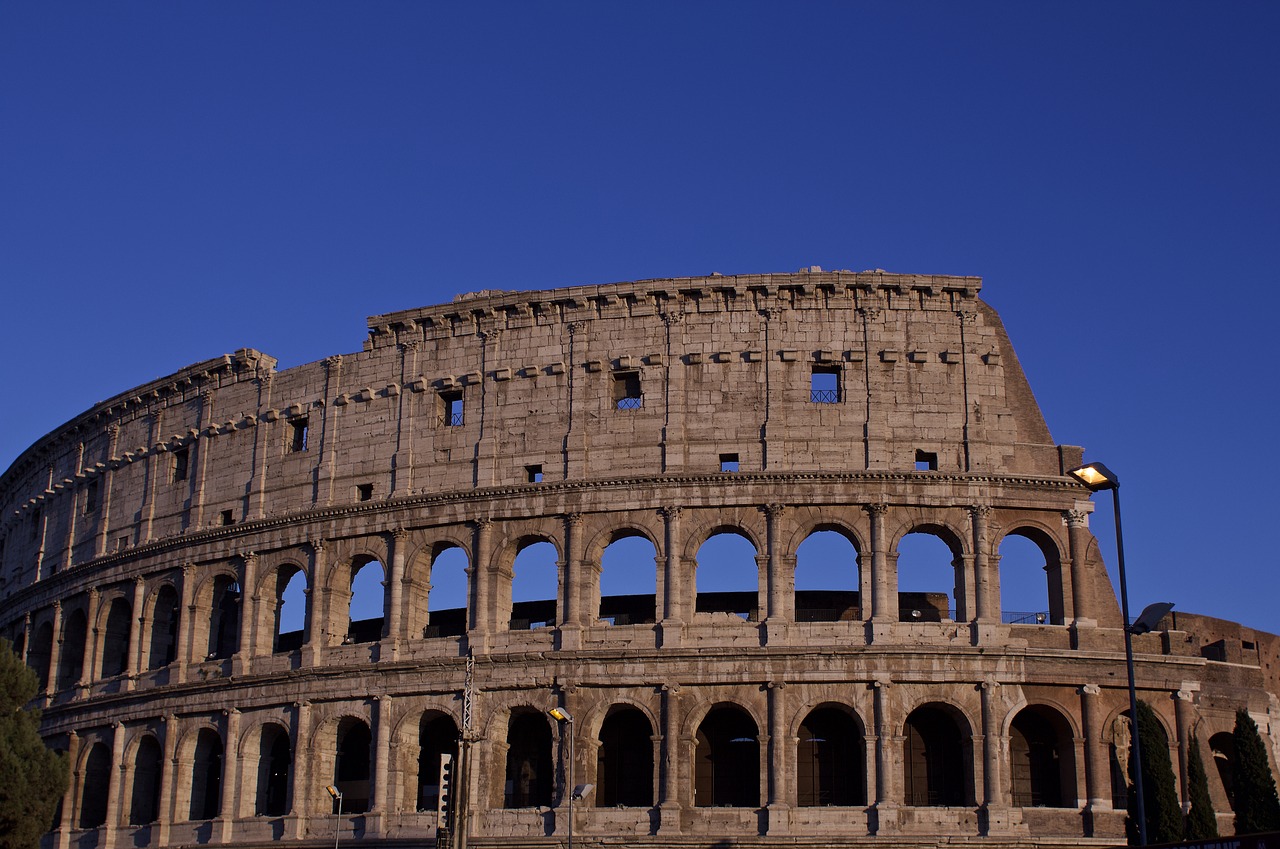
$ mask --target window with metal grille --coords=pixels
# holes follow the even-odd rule
[[[173,456],[173,467],[172,482],[178,482],[184,481],[188,478],[189,464],[189,448],[185,446],[174,451]]]
[[[814,365],[811,374],[810,399],[812,403],[835,404],[842,402],[841,381],[841,374],[839,366],[827,365]]]
[[[613,393],[616,410],[629,410],[638,409],[643,406],[643,396],[641,390],[640,375],[638,371],[614,372]]]
[[[308,448],[309,418],[304,416],[290,420],[291,431],[290,452],[305,452]]]
[[[448,427],[461,427],[464,422],[463,394],[461,390],[448,390],[440,393],[441,411],[441,422]]]

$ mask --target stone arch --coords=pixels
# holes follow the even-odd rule
[[[333,723],[334,735],[332,782],[342,794],[342,811],[347,814],[365,813],[371,808],[375,753],[370,725],[364,718],[345,715],[340,717]],[[338,811],[334,801],[334,813]]]
[[[292,559],[286,559],[274,566],[260,581],[259,598],[266,602],[260,602],[257,633],[261,635],[271,634],[271,653],[289,652],[300,648],[306,641],[306,634],[311,611],[310,577],[308,568]]]
[[[36,674],[41,692],[47,690],[49,685],[49,669],[53,653],[54,641],[53,625],[49,620],[43,620],[35,627],[27,655],[27,664]]]
[[[1130,720],[1130,711],[1127,702],[1123,707],[1114,709],[1108,717],[1104,726],[1108,730],[1104,739],[1108,742],[1113,806],[1117,809],[1127,809],[1130,782],[1129,754],[1132,743],[1133,725]],[[1171,728],[1161,713],[1152,706],[1157,722],[1156,727],[1165,747],[1171,738]]]
[[[865,728],[856,710],[845,704],[827,701],[812,707],[801,716],[792,736],[796,741],[797,804],[801,807],[862,805],[866,803],[866,775]]]
[[[147,825],[160,819],[161,792],[163,772],[163,750],[155,735],[149,732],[141,735],[134,741],[132,753],[127,756],[131,765],[131,781],[128,821],[129,825]]]
[[[177,659],[178,636],[181,623],[181,597],[176,587],[170,580],[162,580],[153,587],[146,607],[148,628],[147,639],[148,649],[146,668],[150,670],[160,669],[166,667]]]
[[[592,544],[593,556],[584,562],[599,565],[593,572],[591,599],[594,618],[612,625],[646,624],[655,622],[657,617],[658,574],[660,558],[658,546],[647,530],[630,524],[613,527],[609,532],[597,536],[596,542],[605,541],[604,545]],[[651,583],[647,578],[634,581],[634,586],[627,586],[627,580],[618,580],[619,575],[628,574],[652,576]],[[629,592],[609,592],[614,588],[633,591]]]
[[[350,580],[345,584],[347,591],[338,597],[336,587],[332,597],[340,600],[336,603],[337,611],[344,620],[342,643],[366,643],[379,641],[386,633],[386,617],[389,600],[387,564],[385,560],[365,554],[351,558],[349,565]],[[338,581],[337,586],[344,585]]]
[[[193,821],[215,819],[222,810],[222,789],[225,760],[225,749],[222,736],[217,730],[206,726],[195,730],[191,762],[192,766],[190,792],[189,819]]]
[[[276,720],[268,720],[257,727],[256,778],[254,793],[254,814],[261,816],[278,817],[287,814],[291,808],[290,802],[294,757],[289,729]]]
[[[760,725],[746,708],[731,702],[720,702],[710,707],[699,722],[694,736],[693,781],[693,806],[698,807],[759,807],[761,803]]]
[[[96,828],[107,824],[109,790],[113,775],[111,760],[111,748],[105,741],[97,740],[90,745],[81,763],[80,778],[80,795],[78,827],[82,829]]]
[[[903,621],[964,621],[969,618],[967,589],[973,582],[966,568],[966,549],[963,533],[945,521],[931,520],[904,523],[893,538],[892,548],[898,582],[897,587],[899,618]],[[939,551],[922,552],[915,542],[924,542],[924,537],[939,540],[952,557],[945,565],[938,559]],[[908,546],[907,555],[910,562],[903,562],[904,543]]]
[[[1048,624],[1063,625],[1066,619],[1070,593],[1063,567],[1063,546],[1053,533],[1037,521],[1020,518],[1011,528],[1003,533],[995,547],[1000,562],[998,570],[1001,604],[1001,610],[1009,608],[1008,598],[1027,597],[1031,585],[1038,584],[1040,590],[1037,596],[1040,604],[1018,608],[1018,616],[1006,617],[1013,624]],[[1035,579],[1011,572],[1006,544],[1012,538],[1026,539],[1037,549],[1043,561],[1040,565],[1044,575]],[[1028,563],[1019,563],[1015,568],[1034,568]]]
[[[402,801],[405,810],[432,811],[436,809],[439,799],[440,785],[439,781],[442,756],[447,754],[456,758],[459,751],[461,732],[457,721],[451,713],[434,708],[428,708],[416,714],[417,720],[411,745],[406,745],[402,786],[413,796]],[[402,728],[410,723],[402,721]]]
[[[1223,795],[1232,810],[1235,811],[1235,797],[1234,792],[1236,765],[1236,756],[1234,734],[1230,731],[1223,731],[1212,735],[1209,739],[1208,746]]]
[[[842,621],[865,619],[864,584],[870,585],[863,573],[860,544],[857,535],[843,522],[818,521],[806,524],[807,532],[794,549],[794,569],[790,570],[792,590],[795,594],[794,617],[797,622]],[[840,574],[851,564],[852,577],[837,581],[830,579],[833,572]]]
[[[511,539],[503,549],[500,562],[504,568],[500,568],[501,579],[498,585],[498,622],[507,624],[509,630],[528,630],[546,627],[555,627],[563,619],[561,569],[563,562],[562,546],[553,536],[539,532],[532,532]]]
[[[64,615],[60,643],[59,661],[56,688],[62,690],[77,685],[84,676],[85,648],[87,633],[87,617],[83,607],[78,606]]]
[[[423,637],[461,636],[466,632],[471,595],[470,576],[472,569],[470,549],[451,538],[435,541],[426,554],[429,558],[427,570],[428,576],[428,587],[421,600],[422,610],[414,610],[412,622],[423,621]]]
[[[917,807],[956,807],[974,804],[972,725],[962,710],[946,702],[927,701],[910,711],[903,725],[903,746],[904,804]]]
[[[1024,707],[1010,716],[1008,724],[1010,800],[1014,807],[1076,808],[1076,770],[1072,728],[1070,722],[1060,710],[1045,704],[1036,703]]]
[[[552,751],[552,733],[548,718],[541,711],[528,707],[516,707],[508,714],[503,781],[503,808],[550,807],[553,797],[555,781]]]
[[[609,706],[602,716],[599,729],[595,735],[598,745],[596,753],[594,805],[601,807],[647,807],[653,804],[656,779],[653,739],[655,725],[647,711],[629,703],[616,703]]]
[[[214,569],[207,574],[193,593],[195,612],[192,624],[192,636],[195,652],[199,659],[215,660],[229,658],[238,649],[242,594],[239,575],[228,566],[221,566]]]
[[[760,611],[766,608],[763,598],[768,581],[762,574],[764,557],[755,538],[736,524],[711,525],[702,542],[697,548],[692,561],[693,567],[690,583],[693,587],[695,616],[700,613],[736,615],[749,622],[760,620]],[[744,540],[747,547],[733,540]],[[751,576],[744,581],[741,576]]]
[[[104,679],[111,678],[124,674],[128,667],[129,655],[133,648],[130,643],[133,614],[132,605],[129,600],[122,595],[115,595],[105,607],[105,611],[100,614],[98,626],[102,634],[101,664],[99,669],[100,677]]]

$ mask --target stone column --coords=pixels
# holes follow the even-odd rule
[[[399,344],[401,355],[400,384],[394,387],[397,395],[397,415],[396,450],[392,458],[392,482],[390,495],[394,498],[412,492],[414,467],[413,446],[414,421],[413,410],[415,403],[410,400],[411,393],[403,391],[401,387],[410,385],[417,373],[417,358],[420,344],[418,339],[409,339]],[[417,325],[410,321],[407,330],[417,330]]]
[[[1098,684],[1085,684],[1080,689],[1085,753],[1084,768],[1086,781],[1087,807],[1089,811],[1108,811],[1112,809],[1112,799],[1110,783],[1110,764],[1108,746],[1103,738],[1104,730],[1102,726],[1105,712],[1100,699],[1101,690]]]
[[[69,849],[74,810],[76,806],[76,793],[79,783],[77,779],[77,766],[81,740],[76,730],[70,730],[68,734],[68,748],[67,753],[71,771],[70,781],[63,795],[56,845],[59,849]]]
[[[311,702],[305,700],[294,704],[294,718],[291,743],[293,762],[291,793],[292,805],[290,815],[287,819],[291,826],[291,834],[296,839],[304,838],[311,809],[310,802],[313,794],[311,784],[312,762],[310,741],[311,727]]]
[[[1070,569],[1071,595],[1073,602],[1073,624],[1077,627],[1094,627],[1097,623],[1096,616],[1089,587],[1089,581],[1086,571],[1086,559],[1091,537],[1088,527],[1089,510],[1074,509],[1064,512],[1063,516],[1067,523],[1070,549]]]
[[[82,667],[80,679],[77,685],[82,696],[87,695],[88,689],[97,676],[97,671],[100,667],[100,661],[97,651],[99,643],[98,637],[99,627],[98,623],[101,604],[101,594],[97,587],[89,587],[87,595],[87,622]]]
[[[660,647],[677,647],[682,643],[686,593],[681,553],[682,543],[680,528],[681,506],[666,506],[659,509],[665,520],[664,561],[663,579],[664,589],[664,604],[663,617],[659,627]]]
[[[53,605],[52,639],[46,679],[45,696],[50,699],[57,690],[57,681],[58,663],[61,653],[61,646],[63,642],[62,633],[62,606],[60,600],[54,600]]]
[[[403,626],[403,582],[405,571],[405,555],[408,542],[408,531],[402,527],[397,527],[390,533],[391,555],[386,577],[389,595],[387,616],[384,625],[384,640],[387,647],[387,655],[392,659],[396,658],[404,641]]]
[[[22,649],[18,658],[24,665],[28,663],[31,647],[32,632],[31,625],[31,612],[24,613],[22,627]]]
[[[1196,719],[1195,693],[1199,688],[1199,682],[1184,682],[1182,686],[1174,695],[1174,704],[1178,738],[1176,742],[1178,758],[1176,766],[1182,806],[1184,814],[1189,813],[1190,807],[1188,769],[1188,761],[1190,754],[1190,746],[1195,745],[1193,726]]]
[[[766,515],[767,545],[767,562],[765,578],[767,589],[766,616],[766,642],[785,642],[787,625],[794,619],[794,595],[789,591],[793,583],[793,577],[786,574],[784,553],[781,549],[782,544],[779,538],[779,522],[786,508],[780,504],[769,504],[761,509]]]
[[[564,605],[558,609],[560,649],[577,650],[581,643],[583,592],[581,552],[582,517],[577,512],[564,515],[564,552],[560,570],[560,599],[557,606]]]
[[[196,529],[202,526],[208,460],[206,447],[210,436],[217,430],[212,420],[214,409],[215,392],[211,389],[203,389],[200,394],[201,404],[199,416],[198,436],[190,443],[195,455],[191,460],[192,473],[187,485],[190,494],[189,527]]]
[[[659,833],[675,834],[681,831],[680,814],[683,804],[679,771],[683,767],[680,755],[680,685],[673,683],[662,685],[662,725],[661,766],[659,788],[659,812],[660,816]]]
[[[241,593],[240,618],[237,650],[232,661],[233,674],[241,675],[247,672],[251,664],[251,658],[257,653],[255,627],[259,610],[257,569],[257,556],[252,550],[240,553],[241,565],[240,573]]]
[[[107,551],[107,539],[109,531],[113,473],[112,461],[117,455],[119,432],[119,425],[113,424],[107,428],[108,438],[108,461],[101,474],[102,488],[102,495],[95,533],[94,557],[102,557]]]
[[[166,714],[163,718],[164,736],[163,747],[162,773],[160,777],[160,792],[157,828],[154,841],[155,845],[162,847],[170,845],[171,824],[177,819],[176,798],[178,781],[176,776],[177,764],[177,744],[179,735],[178,720],[176,714]]]
[[[155,509],[155,495],[161,454],[168,451],[168,446],[164,446],[159,452],[155,449],[161,438],[161,411],[158,409],[149,411],[149,441],[146,456],[145,486],[143,492],[140,514],[139,543],[150,542]]]
[[[492,520],[486,517],[474,520],[475,540],[472,560],[467,571],[470,579],[472,603],[470,613],[471,625],[467,640],[468,648],[477,653],[488,652],[488,642],[493,629],[493,589],[489,563],[492,532]]]
[[[221,842],[231,842],[233,838],[234,824],[239,812],[238,805],[240,798],[239,785],[241,770],[241,755],[239,743],[239,733],[241,714],[237,708],[230,708],[224,712],[225,718],[225,733],[223,771],[223,787],[220,801],[221,805],[219,816],[215,824],[215,829],[221,832]]]
[[[338,429],[341,407],[332,403],[332,399],[338,394],[341,386],[342,356],[334,355],[323,359],[325,370],[325,398],[329,400],[323,408],[320,439],[320,456],[317,466],[316,504],[323,505],[331,504]]]
[[[312,559],[307,592],[307,604],[304,641],[300,659],[301,665],[309,667],[318,667],[322,661],[328,636],[328,612],[330,592],[328,586],[328,570],[324,555],[325,549],[325,541],[322,537],[308,540],[308,544],[312,550]]]
[[[768,800],[769,832],[774,833],[786,833],[789,825],[787,813],[793,802],[793,792],[790,779],[794,767],[790,756],[792,738],[786,733],[786,681],[769,681],[768,686],[769,732],[768,762],[769,790]]]
[[[984,627],[1000,624],[999,576],[997,568],[989,557],[988,544],[988,524],[991,508],[986,505],[974,505],[969,507],[973,545],[973,557],[975,592],[975,614],[979,628],[978,633],[980,642],[983,636]]]
[[[888,693],[893,684],[887,676],[879,676],[872,684],[873,699],[875,751],[874,831],[876,835],[893,834],[899,830],[898,810],[902,796],[900,788],[901,762],[895,764],[894,752],[901,751],[902,738],[897,732],[896,721],[891,715]]]
[[[124,756],[125,730],[122,722],[115,722],[112,727],[112,743],[111,766],[107,790],[106,819],[102,832],[101,849],[113,849],[122,818],[121,809],[125,771]]]
[[[1007,830],[1009,801],[1001,769],[1001,761],[1006,742],[1001,732],[1001,706],[997,694],[1000,684],[989,676],[980,686],[982,734],[981,749],[982,759],[981,802],[987,813],[987,832]],[[974,739],[975,748],[980,744]]]
[[[179,608],[179,621],[176,633],[175,657],[177,666],[174,677],[177,684],[186,681],[187,669],[192,660],[193,631],[195,615],[194,590],[194,565],[189,563],[181,566],[179,582],[180,601]]]
[[[869,515],[871,531],[872,611],[871,619],[873,636],[886,634],[889,627],[898,620],[897,582],[896,565],[890,562],[886,546],[885,516],[888,508],[887,504],[878,503],[865,506]]]
[[[132,599],[132,615],[130,621],[129,647],[125,667],[125,687],[131,690],[134,686],[140,669],[143,665],[141,639],[145,617],[143,613],[145,602],[145,579],[137,576],[134,581]]]
[[[377,707],[375,731],[376,737],[372,810],[376,820],[370,830],[384,835],[388,832],[389,768],[391,749],[392,715],[391,717],[392,697],[388,695],[381,695],[376,698]]]

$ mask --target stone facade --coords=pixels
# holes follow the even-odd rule
[[[372,317],[363,351],[280,371],[272,357],[250,350],[203,362],[99,404],[31,446],[0,479],[0,627],[43,678],[46,739],[70,753],[75,777],[47,843],[52,848],[274,843],[347,837],[421,843],[434,837],[440,753],[459,755],[466,806],[455,817],[471,845],[536,846],[565,842],[568,752],[576,782],[596,785],[574,809],[574,839],[583,845],[654,846],[881,844],[1112,845],[1122,840],[1126,692],[1120,608],[1089,526],[1090,494],[1066,475],[1083,451],[1054,443],[996,313],[979,299],[980,279],[811,270],[796,274],[676,279],[531,292],[480,292],[443,305]],[[1239,706],[1255,715],[1277,760],[1280,637],[1177,613],[1136,642],[1139,690],[1163,721],[1184,796],[1188,746],[1229,765],[1221,740]],[[1044,555],[1045,609],[1022,623],[1002,618],[999,546],[1011,534],[1031,539]],[[796,591],[797,549],[815,531],[835,531],[850,543],[853,587],[825,593]],[[697,556],[704,541],[726,531],[749,541],[755,593],[699,592]],[[899,592],[897,544],[910,532],[936,535],[949,548],[955,583],[928,594]],[[651,596],[601,597],[608,548],[634,536],[652,546]],[[529,601],[512,597],[521,554],[540,541],[555,546],[554,598]],[[466,559],[466,609],[432,605],[433,568],[450,556]],[[351,621],[352,581],[371,563],[382,573],[381,617]],[[283,631],[280,610],[291,580],[306,584],[302,631]],[[1210,780],[1225,832],[1231,827],[1225,780]],[[344,815],[336,819],[325,785],[344,790]],[[556,704],[575,718],[561,725],[544,713]]]

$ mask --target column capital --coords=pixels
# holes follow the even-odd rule
[[[881,308],[874,306],[867,306],[858,308],[859,315],[860,313],[865,320],[875,320],[881,315]]]
[[[1101,692],[1101,687],[1097,684],[1084,684],[1079,689],[1081,694],[1089,696],[1098,696]]]
[[[782,515],[787,509],[785,505],[777,503],[773,503],[762,506],[760,509],[769,519],[776,519]]]
[[[326,545],[326,540],[321,537],[308,539],[306,544],[310,546],[314,554],[318,555],[324,552]]]
[[[420,342],[416,339],[410,339],[412,340],[407,340],[400,343],[400,349],[405,352],[410,352],[415,351],[418,349]]]
[[[331,355],[322,361],[326,369],[331,371],[340,369],[343,359],[342,355]]]
[[[976,520],[983,520],[988,519],[992,511],[991,506],[983,504],[975,504],[968,507],[971,516]]]
[[[672,520],[678,518],[683,511],[683,507],[676,505],[666,505],[659,508],[660,514],[667,520]]]
[[[402,543],[407,537],[409,532],[404,526],[396,526],[390,531],[390,535],[396,543]]]
[[[1089,511],[1078,509],[1071,509],[1063,511],[1064,521],[1068,527],[1076,527],[1087,528],[1089,525]]]
[[[573,528],[577,528],[581,526],[583,517],[581,513],[573,512],[563,514],[563,519],[568,527]]]
[[[480,517],[470,520],[470,523],[475,530],[480,531],[489,530],[493,524],[493,519],[489,517]]]
[[[876,502],[864,505],[866,512],[873,518],[881,518],[888,512],[888,504]]]

